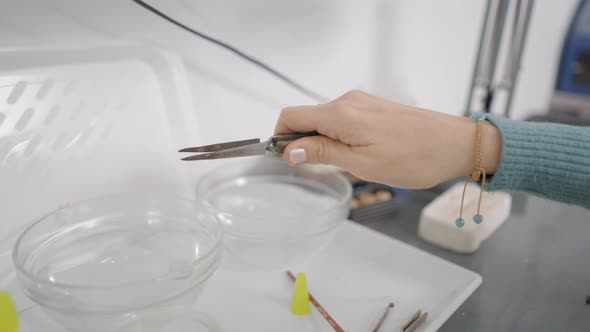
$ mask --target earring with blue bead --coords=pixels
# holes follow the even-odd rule
[[[476,224],[481,224],[483,221],[483,217],[482,215],[478,213],[473,216],[473,222]]]
[[[484,172],[482,168],[481,173],[482,182],[477,208],[477,212],[472,218],[473,222],[478,225],[482,223],[484,219],[480,212],[482,198],[486,179],[485,170]],[[466,221],[462,218],[463,214],[463,209],[465,193],[468,183],[472,180],[471,177],[467,177],[463,190],[460,209],[459,217],[455,221],[455,225],[460,228],[464,227]]]
[[[460,217],[455,220],[455,222],[456,226],[460,228],[462,228],[465,224],[465,222],[463,218]]]
[[[486,119],[486,115],[481,113],[476,113],[472,115],[472,119],[476,121],[477,125],[477,130],[476,151],[474,169],[473,173],[467,177],[463,190],[462,195],[459,217],[455,221],[456,226],[460,228],[465,226],[465,221],[462,217],[465,193],[469,181],[479,181],[481,178],[481,188],[476,213],[472,219],[475,224],[481,224],[484,219],[480,212],[482,198],[486,180],[485,168],[483,166],[483,149],[482,142],[484,135],[484,129],[483,123]]]

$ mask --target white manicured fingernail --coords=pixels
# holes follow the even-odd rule
[[[304,149],[295,149],[290,152],[289,157],[289,161],[294,164],[300,164],[306,161],[307,159],[306,153]]]

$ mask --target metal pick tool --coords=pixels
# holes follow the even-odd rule
[[[394,303],[390,302],[387,307],[386,307],[377,324],[373,330],[373,332],[378,332],[387,317],[392,309],[394,308]]]

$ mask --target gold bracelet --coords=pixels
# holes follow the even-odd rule
[[[465,222],[463,218],[463,210],[466,188],[469,182],[472,181],[476,182],[481,180],[481,185],[476,214],[473,217],[473,222],[480,225],[483,221],[483,217],[480,212],[481,203],[486,181],[486,173],[483,164],[483,158],[484,154],[483,147],[483,141],[485,134],[485,130],[484,121],[486,121],[485,115],[480,113],[475,113],[472,117],[477,123],[475,147],[474,164],[473,170],[471,174],[467,176],[462,193],[459,217],[455,221],[456,226],[460,228],[464,226]]]

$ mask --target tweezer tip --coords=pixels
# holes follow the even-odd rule
[[[394,308],[394,303],[392,302],[389,303],[389,308]]]

